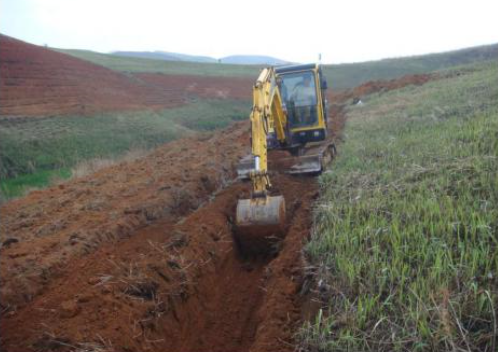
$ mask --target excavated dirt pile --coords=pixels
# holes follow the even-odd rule
[[[4,350],[13,351],[28,350],[49,351],[54,349],[67,350],[93,345],[117,350],[194,351],[273,351],[292,350],[292,334],[300,320],[298,294],[301,280],[300,269],[300,248],[310,229],[310,207],[316,194],[316,184],[308,179],[298,179],[281,176],[276,181],[288,201],[289,222],[287,235],[277,258],[245,258],[233,244],[231,219],[238,197],[248,196],[248,184],[236,184],[220,192],[211,202],[176,224],[166,220],[137,231],[127,241],[103,246],[92,254],[74,261],[66,268],[62,277],[51,282],[44,292],[23,309],[5,319],[2,325]]]
[[[273,255],[250,256],[240,251],[233,239],[233,218],[238,198],[249,197],[250,183],[232,182],[237,160],[249,151],[249,129],[246,121],[216,133],[169,143],[143,159],[119,165],[47,190],[34,192],[22,199],[2,205],[2,233],[1,264],[1,351],[169,351],[173,352],[232,351],[294,351],[293,337],[303,318],[303,263],[301,249],[310,234],[313,202],[318,195],[316,178],[272,174],[275,192],[285,195],[288,218],[285,237]],[[332,105],[331,114],[333,138],[338,141],[345,119],[340,105]]]
[[[31,192],[28,196],[7,203],[1,207],[2,219],[0,226],[2,246],[0,250],[1,279],[0,298],[2,307],[16,307],[30,300],[74,258],[91,252],[103,242],[117,240],[131,236],[134,230],[164,217],[175,219],[192,211],[209,198],[216,189],[225,187],[234,177],[234,168],[240,157],[246,153],[249,133],[247,123],[243,122],[234,125],[220,133],[203,135],[171,142],[141,159],[121,164],[49,189]]]

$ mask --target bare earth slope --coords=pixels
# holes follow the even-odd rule
[[[145,158],[106,169],[84,178],[76,179],[58,187],[33,192],[27,197],[9,202],[2,207],[1,235],[3,242],[13,237],[20,242],[1,249],[2,282],[0,296],[3,306],[16,305],[31,299],[57,271],[75,256],[90,252],[102,242],[126,237],[135,229],[162,217],[182,215],[195,208],[218,188],[233,177],[233,167],[239,158],[247,152],[248,129],[237,124],[221,133],[171,142],[155,151]]]
[[[191,76],[152,74],[134,75],[121,73],[83,60],[42,47],[26,43],[0,34],[0,116],[17,117],[15,116],[30,117],[76,114],[84,115],[109,111],[121,111],[166,108],[182,105],[193,96],[212,98],[250,98],[252,79],[246,78],[208,78],[200,76]]]

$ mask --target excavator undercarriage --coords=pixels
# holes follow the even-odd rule
[[[292,155],[293,153],[289,151],[269,151],[268,165],[270,170],[283,173],[298,175],[313,175],[320,174],[336,155],[336,148],[334,143],[328,142],[303,148]],[[241,159],[237,167],[237,176],[239,180],[246,180],[250,179],[250,172],[254,166],[254,157],[250,154]]]

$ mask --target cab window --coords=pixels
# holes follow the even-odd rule
[[[282,99],[285,105],[286,105],[288,117],[291,127],[303,127],[316,125],[318,121],[317,114],[317,96],[314,76],[312,72],[302,72],[298,73],[288,74],[281,75],[281,89]]]

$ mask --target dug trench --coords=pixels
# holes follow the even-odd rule
[[[315,179],[275,175],[275,182],[278,191],[286,197],[288,219],[287,234],[277,255],[262,257],[244,256],[234,244],[232,218],[238,197],[249,197],[249,185],[237,183],[219,192],[213,200],[177,223],[160,222],[140,230],[126,241],[113,245],[106,245],[90,255],[72,262],[65,270],[66,275],[54,281],[45,292],[16,314],[2,320],[2,349],[6,351],[62,351],[94,347],[123,351],[159,350],[166,351],[293,351],[292,338],[300,318],[299,292],[301,284],[301,248],[311,226],[310,213],[312,203],[318,192]]]
[[[39,288],[33,298],[26,301],[20,300],[16,308],[3,310],[0,322],[2,351],[62,351],[85,350],[125,351],[290,351],[294,349],[293,339],[296,329],[301,323],[301,299],[298,293],[302,283],[301,249],[310,232],[312,203],[317,194],[316,177],[295,177],[277,173],[272,176],[273,192],[285,196],[287,218],[286,237],[271,254],[256,256],[242,253],[233,238],[233,218],[238,199],[250,197],[250,183],[233,182],[217,191],[196,210],[188,212],[181,218],[170,214],[132,232],[122,239],[101,242],[95,250],[85,255],[72,255],[54,277],[48,277],[47,283]],[[9,255],[3,259],[17,260],[14,251],[19,251],[32,242],[23,236],[23,241],[3,252]],[[20,280],[19,276],[2,271],[3,284]],[[237,140],[246,134],[246,125],[238,125],[226,131],[237,130]],[[213,137],[214,145],[220,148],[228,148],[230,138],[219,144],[217,137]],[[10,294],[5,296],[11,302],[18,301]],[[199,202],[206,197],[200,194]]]
[[[54,278],[29,301],[14,310],[3,310],[0,323],[2,351],[74,351],[83,350],[118,351],[293,351],[295,347],[294,337],[298,327],[302,324],[305,299],[300,293],[304,282],[302,248],[310,234],[313,202],[318,195],[317,178],[273,174],[274,192],[285,196],[287,217],[286,236],[273,255],[247,256],[238,249],[233,238],[233,218],[238,198],[248,198],[250,191],[250,184],[235,182],[216,192],[209,201],[181,219],[166,216],[144,227],[137,229],[123,240],[104,242],[94,251],[84,256],[77,256],[68,262],[58,276]],[[341,105],[332,105],[330,126],[335,140],[340,141],[345,119]]]

